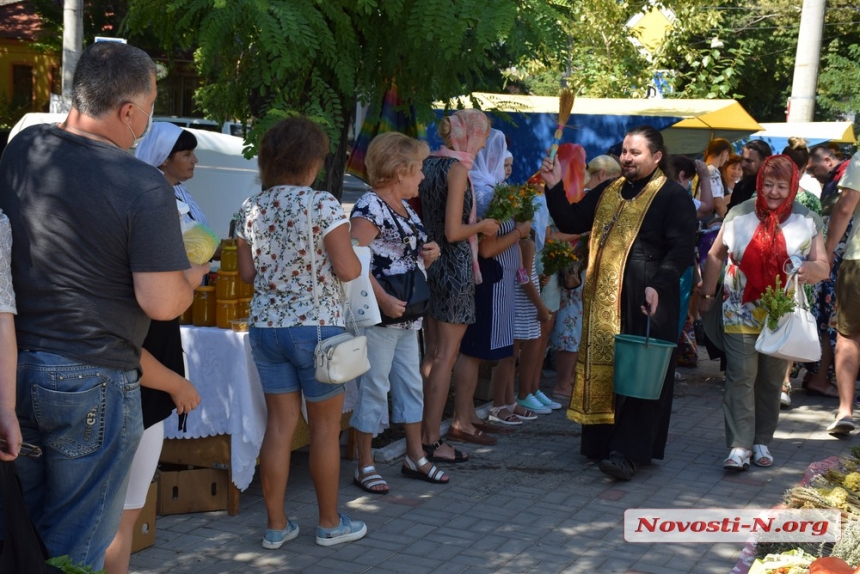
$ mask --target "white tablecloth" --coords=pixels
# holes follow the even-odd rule
[[[195,385],[201,397],[201,404],[187,416],[187,434],[177,430],[177,416],[175,411],[165,424],[165,438],[197,438],[227,434],[231,435],[231,463],[232,481],[241,490],[246,489],[253,478],[256,459],[259,453],[266,425],[267,411],[258,373],[251,357],[248,333],[214,328],[182,326],[181,331],[183,349],[186,355],[188,379]]]
[[[266,426],[267,411],[258,372],[252,358],[247,332],[238,332],[210,327],[181,326],[182,347],[186,355],[188,379],[195,385],[201,397],[201,404],[188,415],[186,433],[177,430],[178,422],[175,411],[165,423],[165,438],[198,438],[227,434],[231,436],[231,462],[232,482],[241,490],[246,489],[253,479],[256,458],[259,454]],[[357,392],[355,382],[347,384],[344,411],[352,410]]]

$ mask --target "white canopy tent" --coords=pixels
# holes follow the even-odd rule
[[[196,136],[198,144],[195,153],[199,161],[195,168],[194,178],[184,183],[201,208],[213,229],[219,236],[226,237],[229,229],[229,222],[246,198],[260,190],[260,186],[256,159],[246,159],[242,153],[244,146],[242,138],[216,132],[188,128],[184,128]],[[65,120],[66,114],[46,113],[31,113],[25,115],[11,130],[9,140],[26,127],[44,123],[58,123]]]

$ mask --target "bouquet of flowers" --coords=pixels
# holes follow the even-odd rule
[[[515,186],[501,184],[496,186],[487,209],[484,214],[484,218],[489,218],[494,219],[502,223],[507,221],[513,217],[519,205],[517,190]]]
[[[534,218],[536,209],[535,204],[535,199],[538,195],[538,191],[536,187],[527,183],[517,188],[516,193],[518,201],[518,205],[514,215],[515,221],[519,222],[530,221]]]
[[[543,273],[548,276],[556,273],[566,268],[578,260],[572,245],[567,241],[551,239],[547,239],[541,252],[541,259],[543,266]]]

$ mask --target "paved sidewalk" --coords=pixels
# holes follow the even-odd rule
[[[389,496],[369,495],[352,484],[353,462],[342,461],[340,499],[343,511],[368,524],[369,534],[360,541],[323,549],[315,544],[316,509],[306,453],[294,453],[286,507],[302,530],[299,537],[275,551],[264,550],[260,544],[266,521],[258,477],[241,497],[241,513],[234,517],[218,512],[159,517],[156,545],[131,557],[132,574],[184,573],[367,572],[446,572],[487,572],[716,573],[729,573],[741,552],[742,544],[631,544],[623,540],[622,516],[626,508],[772,507],[802,475],[809,463],[846,452],[853,441],[836,439],[823,431],[835,411],[836,399],[809,397],[801,390],[792,395],[793,408],[783,411],[773,445],[774,467],[730,475],[720,467],[726,454],[721,399],[722,379],[715,362],[700,359],[700,369],[678,369],[687,380],[677,382],[667,458],[640,470],[633,482],[615,482],[578,454],[580,429],[559,410],[525,426],[513,435],[502,435],[496,447],[464,447],[471,455],[470,463],[444,466],[451,476],[450,485],[438,486],[400,476],[400,462],[376,465],[392,487]],[[551,381],[544,379],[544,390],[548,391]]]

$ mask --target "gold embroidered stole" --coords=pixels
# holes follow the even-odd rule
[[[568,418],[581,424],[614,424],[614,335],[621,332],[621,293],[627,257],[647,211],[658,191],[666,183],[666,178],[658,168],[643,190],[633,199],[625,200],[621,194],[625,178],[616,179],[604,192],[596,209],[590,240],[589,260],[583,294],[583,327],[570,406],[567,414]]]

